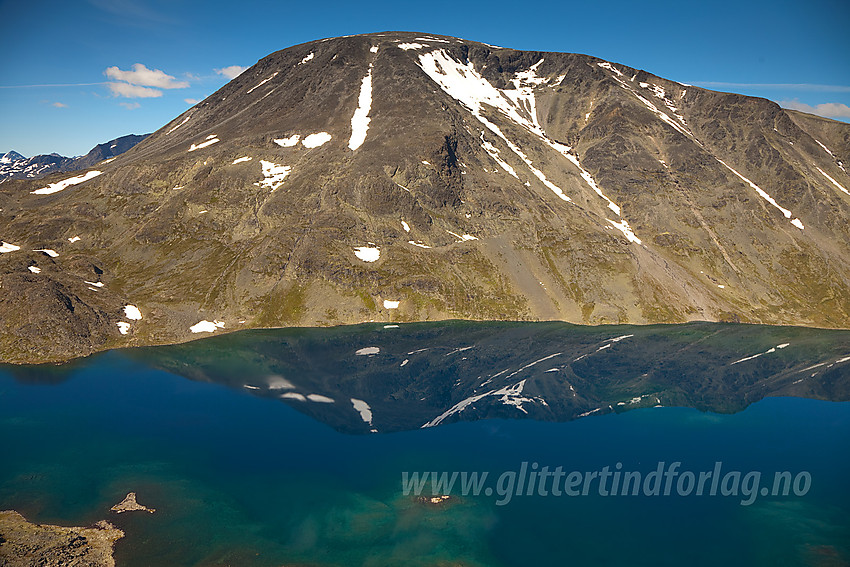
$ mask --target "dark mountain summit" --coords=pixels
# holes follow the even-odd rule
[[[5,359],[16,361],[64,358],[114,346],[182,341],[202,333],[257,327],[446,319],[558,319],[579,323],[647,323],[710,320],[847,328],[850,317],[850,250],[848,244],[850,125],[786,110],[767,100],[703,90],[585,55],[518,51],[447,37],[395,32],[315,41],[272,54],[114,161],[72,177],[57,175],[41,181],[9,181],[0,186],[1,285],[0,344]]]

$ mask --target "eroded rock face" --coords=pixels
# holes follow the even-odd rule
[[[90,527],[65,527],[50,525],[40,525],[27,522],[25,518],[15,511],[1,511],[0,516],[0,564],[10,567],[29,567],[35,565],[46,567],[114,567],[115,563],[112,554],[114,543],[124,536],[124,532],[104,520]]]
[[[557,319],[584,324],[731,321],[846,328],[850,319],[850,235],[845,220],[850,212],[850,125],[785,110],[766,100],[698,89],[585,55],[514,51],[452,38],[408,33],[384,33],[311,42],[274,53],[110,163],[96,166],[101,174],[51,193],[32,193],[68,180],[67,173],[36,181],[9,181],[0,185],[0,286],[0,354],[11,363],[58,360],[117,346],[173,342],[242,328],[458,318],[516,320]],[[129,321],[122,311],[127,303],[138,307],[143,318]],[[377,250],[365,261],[356,251]]]

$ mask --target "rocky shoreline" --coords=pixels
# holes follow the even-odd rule
[[[68,527],[53,525],[31,523],[15,510],[0,511],[0,567],[114,567],[115,563],[113,552],[115,543],[126,535],[123,531],[104,519],[88,527]],[[135,492],[130,492],[121,502],[111,507],[111,511],[117,514],[133,511],[143,511],[154,513],[155,509],[138,504]]]
[[[32,566],[47,567],[114,567],[113,549],[116,542],[124,536],[124,532],[105,520],[100,521],[89,527],[66,527],[53,525],[29,523],[19,512],[11,511],[0,511],[0,567],[28,567]]]

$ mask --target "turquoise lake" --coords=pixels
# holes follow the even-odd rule
[[[550,324],[482,324],[448,323],[305,330],[247,331],[181,345],[109,352],[63,366],[18,368],[0,365],[0,509],[16,509],[32,522],[85,526],[106,518],[127,532],[114,551],[118,565],[317,565],[493,565],[847,565],[850,560],[850,407],[847,394],[850,333],[705,324],[643,328],[590,328]],[[772,488],[775,471],[789,471],[801,493],[756,495],[744,506],[741,485],[736,495],[678,495],[675,487],[670,495],[599,495],[598,480],[584,496],[516,494],[502,502],[495,480],[506,472],[561,467],[565,471],[638,471],[645,475],[679,461],[678,473],[712,471],[719,461],[723,471],[760,472],[760,488]],[[403,492],[403,473],[487,471],[492,494],[462,495],[457,485],[448,500],[435,505]],[[108,510],[130,491],[157,513],[114,514]],[[353,403],[363,399],[371,410],[371,424]],[[449,414],[433,427],[421,427],[443,414]]]

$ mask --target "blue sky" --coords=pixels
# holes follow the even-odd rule
[[[41,153],[84,154],[94,145],[125,134],[152,132],[226,83],[233,66],[246,67],[274,51],[318,38],[391,30],[407,30],[449,35],[520,49],[585,53],[648,71],[676,81],[767,98],[794,107],[850,122],[850,3],[845,1],[724,1],[694,5],[688,2],[581,1],[537,2],[467,1],[377,2],[133,0],[48,0],[28,2],[0,0],[0,153],[13,149],[29,156]]]

